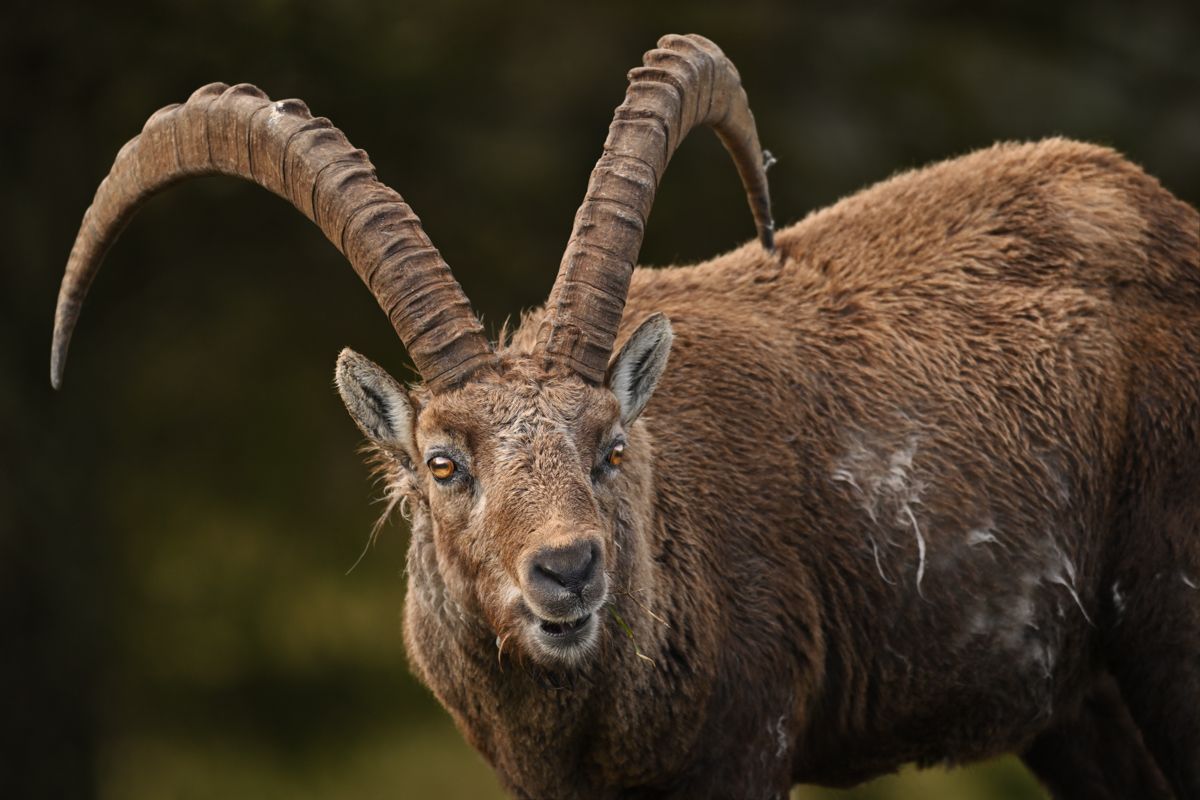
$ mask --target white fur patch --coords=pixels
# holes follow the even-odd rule
[[[895,544],[886,536],[887,528],[910,528],[916,541],[917,553],[916,587],[920,593],[926,566],[927,545],[914,507],[919,506],[924,484],[913,476],[913,463],[918,447],[918,438],[914,435],[908,438],[903,446],[885,455],[867,448],[860,442],[854,442],[830,474],[831,481],[849,485],[858,496],[862,507],[876,527],[882,529],[885,545]],[[883,570],[879,545],[874,533],[868,532],[867,537],[872,548],[878,572],[885,581],[893,583]]]
[[[976,646],[980,640],[993,642],[999,652],[1011,654],[1015,664],[1029,670],[1046,681],[1052,680],[1062,641],[1062,626],[1066,619],[1063,603],[1051,596],[1052,608],[1047,606],[1047,597],[1042,587],[1057,586],[1065,589],[1088,623],[1092,624],[1076,589],[1076,571],[1073,563],[1053,541],[1043,542],[1041,552],[1029,564],[1029,568],[1016,578],[1016,591],[1010,595],[981,598],[965,620],[960,646]],[[1114,584],[1114,599],[1119,605],[1127,600],[1127,594]]]
[[[1084,608],[1076,589],[1076,574],[1074,565],[1057,544],[1052,542],[1051,544],[1053,555],[1048,563],[1045,578],[1050,583],[1059,585],[1066,588],[1087,622],[1094,627],[1094,624]]]
[[[1052,678],[1053,674],[1053,670],[1056,662],[1056,655],[1054,647],[1049,643],[1044,641],[1040,641],[1035,639],[1032,642],[1028,656],[1032,662],[1039,666],[1043,677],[1048,680]]]
[[[786,756],[789,749],[789,739],[786,728],[787,714],[782,714],[773,722],[768,722],[767,727],[768,736],[774,739],[776,745],[775,758],[782,760]]]
[[[998,532],[992,520],[988,519],[985,523],[976,528],[969,530],[966,535],[966,542],[969,547],[974,547],[985,544],[1002,544],[997,536]]]
[[[521,590],[514,584],[508,583],[500,591],[500,606],[506,609],[520,602],[522,598]]]

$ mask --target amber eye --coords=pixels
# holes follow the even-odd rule
[[[624,444],[618,443],[611,448],[607,457],[607,462],[610,466],[615,467],[620,466],[623,460],[624,454]]]
[[[451,478],[457,472],[457,464],[451,459],[444,456],[436,456],[428,460],[427,465],[434,478],[440,481],[445,481]]]

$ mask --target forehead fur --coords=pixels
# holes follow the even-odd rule
[[[579,432],[608,425],[619,416],[619,406],[610,391],[588,385],[575,373],[557,371],[549,372],[536,366],[527,356],[504,357],[499,370],[482,375],[461,387],[446,393],[421,397],[420,430],[427,433],[437,430],[449,430],[467,434],[511,432],[519,434],[547,424],[564,427]]]

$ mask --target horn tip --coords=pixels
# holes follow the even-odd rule
[[[78,306],[63,298],[61,294],[56,309],[52,336],[50,366],[50,381],[53,388],[58,391],[62,386],[68,352],[78,313]]]
[[[54,346],[51,356],[50,375],[50,381],[51,385],[54,390],[61,390],[62,386],[65,369],[65,358],[58,347]]]

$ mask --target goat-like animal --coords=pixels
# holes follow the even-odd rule
[[[386,310],[425,382],[408,389],[349,349],[337,361],[336,384],[388,481],[390,499],[412,512],[404,638],[414,667],[517,798],[783,797],[795,781],[848,785],[909,763],[960,762],[1016,751],[1061,798],[1200,796],[1200,215],[1114,151],[1063,139],[999,146],[889,179],[773,236],[762,152],[736,69],[709,40],[668,35],[634,72],[580,211],[549,303],[493,348],[450,272],[399,195],[377,182],[367,157],[296,101],[272,102],[251,86],[212,85],[155,115],[121,153],[84,219],[59,295],[52,368],[56,387],[81,301],[108,245],[142,199],[185,176],[218,173],[250,179],[293,202],[340,248]],[[695,124],[714,127],[737,164],[758,226],[759,240],[699,266],[666,270],[633,269],[662,170]]]

